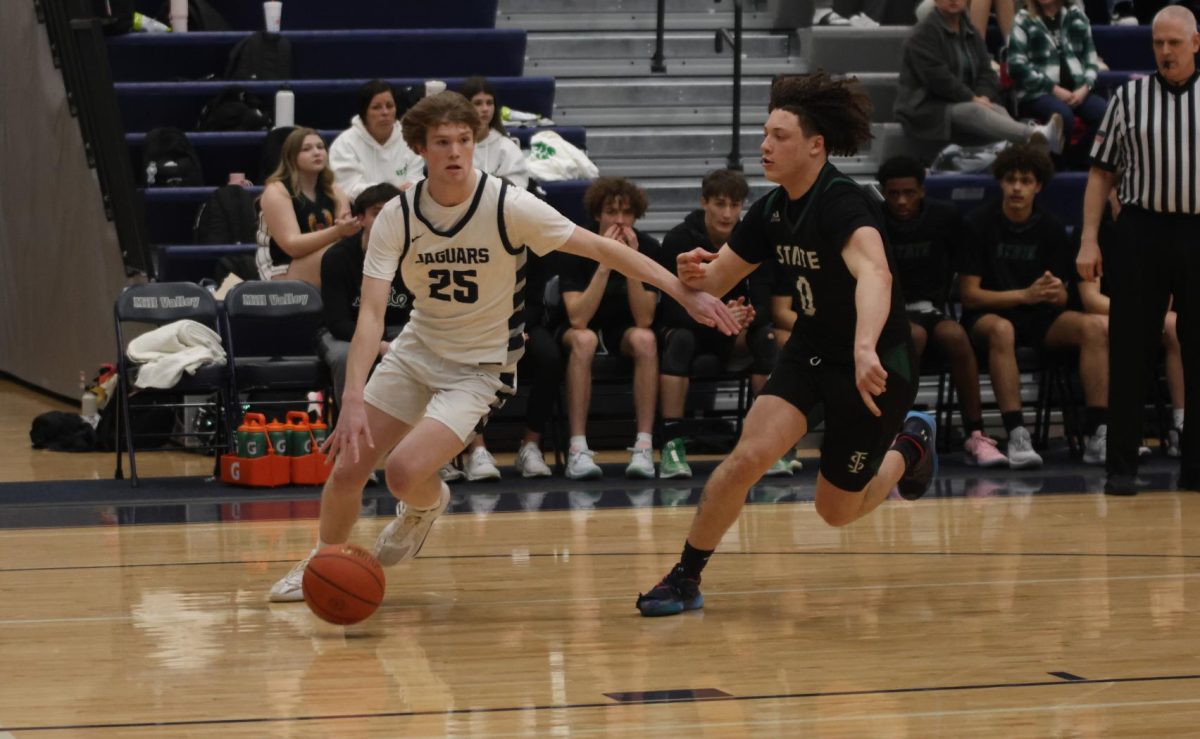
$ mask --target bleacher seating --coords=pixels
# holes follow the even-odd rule
[[[362,76],[366,72],[379,77],[462,77],[479,74],[491,77],[518,77],[523,73],[526,41],[525,31],[513,29],[464,30],[458,29],[436,29],[428,30],[349,30],[285,31],[282,35],[291,42],[294,79],[331,79]],[[199,80],[223,74],[230,50],[247,35],[244,31],[179,34],[131,34],[112,39],[108,46],[113,79],[118,82],[180,80]],[[148,58],[154,58],[155,64],[146,64]]]
[[[492,28],[495,23],[498,0],[456,0],[452,3],[423,2],[387,0],[341,0],[337,3],[326,0],[287,0],[282,17],[282,27],[289,30],[316,30],[352,27],[385,29],[396,28]],[[261,2],[249,0],[207,0],[235,30],[255,31],[263,28],[263,10]],[[155,15],[163,5],[163,0],[136,0],[135,8],[144,14]]]
[[[203,165],[206,185],[220,186],[225,183],[229,172],[242,172],[254,182],[260,184],[265,179],[259,170],[261,149],[267,132],[188,132],[188,137]],[[554,130],[566,140],[582,149],[586,147],[586,130],[577,126],[559,126],[557,127],[519,128],[510,129],[510,134],[520,141],[522,148],[528,148],[530,137],[539,130]],[[142,150],[146,136],[145,132],[127,133],[125,137],[135,171],[141,168]],[[329,146],[342,131],[344,127],[336,129],[325,129],[318,132]]]
[[[232,84],[239,85],[260,98],[267,112],[272,113],[274,95],[281,88],[289,88],[295,95],[295,120],[300,124],[320,129],[344,129],[356,112],[357,90],[370,77],[364,76],[356,79],[265,81],[121,82],[114,85],[124,128],[127,132],[146,131],[159,126],[173,126],[189,131],[195,128],[201,110],[208,101]],[[553,110],[555,82],[553,77],[502,77],[491,79],[497,95],[509,107],[550,117]],[[425,85],[423,78],[391,78],[386,80],[396,87]],[[444,77],[451,90],[461,85],[463,77]]]

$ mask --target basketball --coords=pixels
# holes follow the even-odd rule
[[[385,590],[385,577],[382,567],[371,553],[353,544],[327,546],[318,551],[310,560],[304,572],[302,589],[305,601],[314,614],[327,622],[339,625],[355,624],[369,617],[380,606]]]

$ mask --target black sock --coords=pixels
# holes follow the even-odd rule
[[[715,550],[702,550],[692,547],[686,540],[679,562],[673,570],[686,579],[699,580],[702,571]]]
[[[664,418],[662,421],[663,440],[669,441],[684,435],[684,419],[680,418]]]
[[[974,419],[970,419],[965,417],[963,419],[965,431],[968,437],[975,431],[983,432],[984,426],[982,418]]]
[[[1022,411],[1018,410],[1017,411],[1005,412],[1002,413],[1002,420],[1006,431],[1010,434],[1015,429],[1025,425]]]
[[[1108,408],[1092,407],[1085,407],[1085,424],[1087,435],[1093,436],[1100,425],[1104,425],[1108,423]]]
[[[892,445],[891,449],[898,451],[903,457],[905,461],[905,467],[906,473],[920,463],[926,453],[918,440],[907,434],[901,433]]]

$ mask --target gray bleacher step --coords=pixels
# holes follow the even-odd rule
[[[522,28],[530,32],[584,29],[591,31],[655,31],[657,22],[655,12],[580,12],[574,13],[552,12],[511,13],[502,9],[497,15],[496,28]],[[730,11],[708,13],[675,13],[667,16],[666,28],[673,31],[733,29],[734,17]],[[743,31],[766,30],[775,30],[774,17],[769,13],[745,12],[743,16]]]
[[[566,14],[582,14],[600,11],[614,13],[656,13],[658,0],[604,0],[600,3],[595,0],[556,0],[552,3],[542,0],[500,0],[498,13],[532,13],[543,14],[551,11]],[[728,12],[731,5],[727,3],[719,3],[714,0],[665,0],[664,9],[668,18],[680,14],[704,13],[721,11]],[[767,4],[759,0],[748,0],[744,4],[745,10],[756,10]]]
[[[680,105],[707,106],[729,105],[731,101],[731,81],[727,78],[700,79],[656,77],[653,78],[600,79],[567,79],[556,81],[555,106],[562,109],[602,107],[622,107]],[[749,77],[742,80],[742,101],[746,106],[764,105],[768,102],[771,77]]]
[[[526,56],[531,60],[542,62],[550,60],[600,59],[634,58],[647,60],[654,54],[656,41],[654,32],[581,32],[576,30],[556,33],[543,32],[527,34]],[[763,32],[750,32],[743,35],[743,52],[751,58],[786,57],[798,55],[799,47],[793,34],[785,33]],[[701,32],[672,32],[665,34],[664,53],[668,62],[686,58],[702,58],[716,54],[714,47],[714,34]],[[728,51],[722,54],[728,59]]]
[[[816,27],[798,30],[799,46],[809,69],[822,68],[832,73],[894,72],[898,69],[901,61],[903,43],[911,33],[911,28],[903,26],[884,26],[876,28]]]
[[[685,210],[699,207],[701,179],[695,177],[640,179],[638,183],[645,191],[649,202],[655,210]],[[751,176],[747,178],[750,185],[749,202],[757,199],[775,186],[764,178]]]
[[[710,125],[732,125],[732,101],[731,96],[724,105],[704,106],[675,105],[655,107],[644,106],[631,108],[622,106],[557,108],[553,119],[560,125],[578,125],[587,126],[589,131],[601,126],[615,126],[694,125],[698,120]],[[752,107],[741,107],[741,125],[761,128],[768,116],[767,107],[765,101]]]
[[[697,126],[688,127],[678,126],[671,128],[628,127],[594,128],[588,130],[588,153],[594,157],[617,156],[629,157],[652,154],[656,156],[688,156],[709,157],[715,154],[726,154],[731,147],[731,132],[727,127]],[[755,153],[761,140],[761,132],[751,128],[742,128],[740,146],[743,152]]]
[[[710,171],[726,168],[728,152],[721,152],[705,157],[591,157],[593,161],[599,169],[602,175],[621,176],[633,179],[667,177],[693,177],[697,183]],[[748,177],[762,177],[763,169],[756,150],[749,152],[741,151],[743,172]]]
[[[551,75],[561,80],[572,77],[586,77],[601,76],[625,78],[634,75],[650,73],[650,56],[641,57],[620,56],[607,59],[552,59],[544,60],[526,59],[525,74],[536,75]],[[667,74],[677,77],[684,75],[732,75],[732,57],[728,53],[720,55],[714,54],[707,58],[670,58],[666,60]],[[806,69],[803,60],[798,57],[743,59],[742,70],[744,75],[768,75],[801,73]]]

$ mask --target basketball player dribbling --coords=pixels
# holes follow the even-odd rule
[[[595,260],[628,276],[656,285],[681,303],[697,321],[734,336],[741,328],[719,299],[683,285],[675,276],[636,250],[578,227],[541,200],[471,167],[479,121],[473,104],[457,93],[445,92],[422,99],[402,119],[405,142],[426,160],[428,177],[384,206],[373,227],[365,259],[360,312],[350,351],[338,425],[323,447],[335,464],[322,492],[317,548],[345,543],[359,514],[362,491],[372,471],[384,460],[387,487],[398,500],[396,518],[380,533],[373,552],[385,567],[416,556],[436,519],[448,506],[451,494],[436,471],[455,456],[515,389],[515,368],[523,350],[524,283],[526,248],[542,256],[557,249]],[[384,329],[383,318],[396,269],[415,296],[411,319],[367,381]],[[305,558],[269,590],[272,601],[301,601]]]

